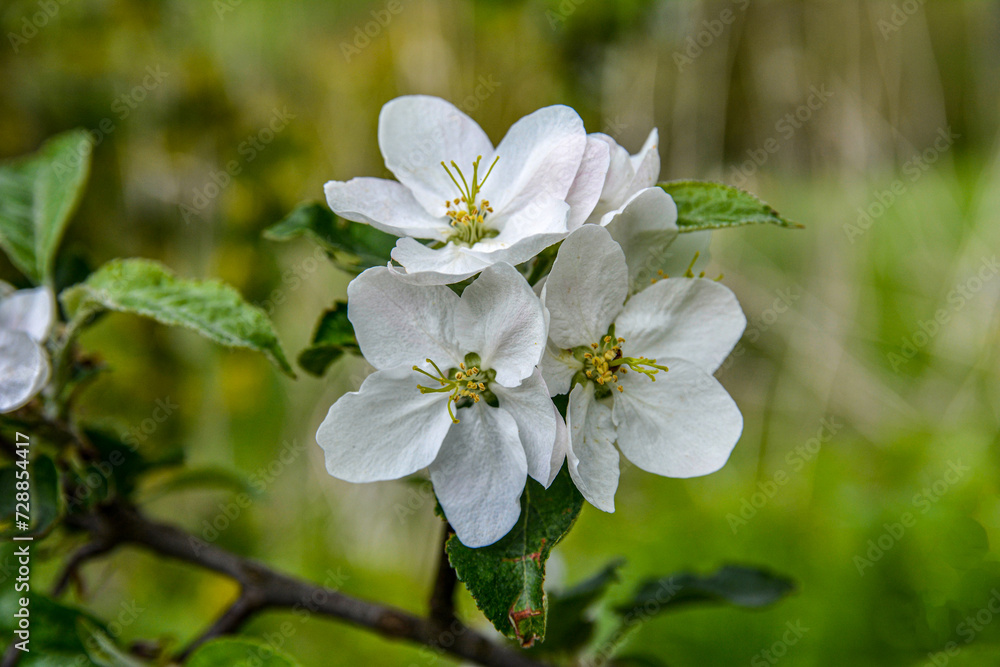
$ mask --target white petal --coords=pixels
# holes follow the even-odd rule
[[[509,264],[502,263],[486,268],[477,280],[465,288],[456,312],[456,331],[464,351],[480,354],[483,367],[496,371],[496,382],[512,388],[532,374],[543,353],[547,336],[543,307],[524,277]]]
[[[562,350],[549,342],[540,365],[543,378],[552,396],[567,394],[570,390],[573,376],[583,370],[583,363],[575,358],[572,350]]]
[[[460,282],[478,273],[489,264],[466,248],[456,246],[450,243],[438,249],[430,248],[412,238],[399,238],[391,254],[392,258],[402,266],[405,272],[395,271],[408,283],[420,285],[445,285]]]
[[[420,364],[428,357],[441,366],[456,367],[462,358],[458,349],[455,328],[455,312],[459,304],[459,298],[451,289],[441,286],[415,286],[405,282],[385,268],[375,267],[367,270],[352,281],[348,287],[348,316],[352,323],[363,355],[375,368],[382,369]]]
[[[630,293],[641,290],[657,277],[657,271],[664,262],[669,247],[678,235],[676,206],[671,196],[657,186],[638,191],[619,211],[607,214],[602,220],[614,240],[621,245],[628,265]]]
[[[567,106],[557,105],[540,109],[517,121],[497,147],[495,154],[497,161],[482,190],[482,195],[497,212],[518,210],[543,195],[564,200],[576,176],[586,145],[586,135],[582,121],[577,113]]]
[[[324,188],[328,204],[336,214],[348,220],[369,224],[380,230],[394,235],[441,240],[445,239],[450,228],[446,218],[430,216],[417,201],[409,189],[398,182],[376,178],[355,178],[346,182],[331,181],[325,184]]]
[[[594,399],[594,384],[587,383],[575,387],[570,395],[567,413],[567,426],[570,437],[567,458],[570,474],[580,492],[591,504],[605,512],[614,512],[614,496],[619,482],[619,454],[614,445],[615,433],[611,407]]]
[[[498,250],[509,249],[524,240],[539,236],[548,236],[552,239],[540,249],[561,239],[567,234],[567,222],[570,211],[569,205],[561,199],[547,196],[542,196],[523,207],[511,212],[503,212],[486,220],[499,231],[497,236],[481,240],[472,247],[471,251],[477,256],[486,258],[486,253],[493,253]],[[524,261],[534,255],[529,255]],[[521,262],[507,262],[516,264]]]
[[[660,161],[658,149],[658,132],[655,127],[648,136],[643,146],[638,153],[630,157],[634,173],[630,188],[633,192],[655,185],[658,179],[660,170]]]
[[[720,469],[726,462],[742,431],[742,416],[734,401],[716,379],[694,364],[681,359],[659,359],[660,363],[669,367],[669,372],[658,372],[655,383],[640,374],[632,372],[619,376],[624,392],[612,391],[614,401],[613,416],[617,428],[618,446],[623,455],[643,470],[668,477],[684,478],[705,475]]]
[[[628,289],[627,267],[624,255],[619,245],[613,241],[607,230],[597,225],[585,225],[572,233],[563,242],[548,278],[545,289],[545,305],[550,311],[550,339],[561,348],[568,349],[597,342],[604,336],[622,308]]]
[[[741,337],[746,324],[746,319],[734,294],[720,283],[707,279],[672,278],[660,281],[631,298],[616,321],[616,335],[625,338],[624,352],[633,357],[641,355],[655,359],[670,357],[685,359],[696,364],[708,373],[714,372],[725,359]]]
[[[50,288],[46,287],[20,290],[12,293],[0,300],[0,329],[6,329],[24,332],[37,342],[42,342],[48,337],[54,317],[55,308],[54,297]]]
[[[517,424],[519,436],[526,455],[528,473],[533,479],[546,486],[550,483],[551,468],[557,433],[556,413],[553,412],[553,404],[538,369],[516,388],[508,388],[495,383],[490,386],[499,401],[500,408],[511,414]]]
[[[492,143],[476,122],[447,101],[435,97],[415,95],[397,98],[385,104],[379,116],[378,141],[388,169],[406,186],[412,191],[414,196],[431,215],[437,217],[445,215],[445,201],[459,196],[458,190],[442,166],[441,161],[450,166],[452,161],[456,162],[467,178],[471,178],[472,163],[480,155],[486,160],[493,152]]]
[[[435,460],[446,434],[453,425],[448,412],[449,394],[439,393],[421,394],[417,386],[430,380],[409,368],[402,367],[376,372],[365,379],[359,391],[345,394],[332,407],[315,435],[326,456],[326,468],[330,475],[351,482],[368,482],[396,479],[413,473],[428,466]]]
[[[520,516],[520,500],[527,478],[527,463],[514,418],[504,410],[490,407],[482,402],[458,411],[460,422],[450,430],[430,471],[435,493],[448,520],[462,543],[467,547],[476,548],[494,543],[509,532]]]
[[[579,168],[573,183],[566,197],[566,202],[572,207],[568,223],[568,227],[571,232],[585,222],[599,201],[607,175],[610,162],[610,149],[608,143],[592,136],[588,136],[585,151]]]
[[[600,133],[596,133],[589,136],[595,139],[603,141],[608,145],[610,158],[608,171],[598,207],[594,212],[602,215],[608,211],[619,208],[632,193],[629,189],[634,179],[635,174],[632,162],[627,150],[622,147],[611,137]]]
[[[22,407],[42,389],[48,381],[50,370],[48,358],[43,348],[25,332],[6,329],[0,329],[0,413],[7,413]]]

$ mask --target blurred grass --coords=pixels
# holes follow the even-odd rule
[[[962,649],[948,665],[990,665],[1000,640],[1000,623],[987,623],[966,642],[965,618],[982,610],[1000,584],[995,547],[1000,538],[997,275],[957,305],[951,297],[999,249],[1000,167],[996,133],[1000,99],[1000,4],[993,2],[929,3],[884,36],[880,28],[896,6],[886,2],[487,2],[402,0],[398,14],[381,2],[215,3],[118,1],[64,4],[27,43],[0,49],[0,155],[19,155],[66,127],[113,125],[97,149],[90,187],[60,256],[97,265],[115,256],[154,256],[186,276],[220,276],[273,314],[289,351],[304,348],[319,312],[345,293],[348,277],[315,260],[307,242],[284,246],[263,242],[258,233],[302,199],[321,199],[323,181],[385,173],[374,138],[378,108],[395,95],[418,92],[443,96],[467,108],[496,142],[515,119],[547,103],[577,107],[591,131],[606,131],[634,151],[654,124],[661,130],[662,178],[711,178],[742,183],[807,229],[743,229],[715,235],[711,273],[724,273],[752,322],[733,362],[719,375],[746,415],[745,433],[726,469],[705,479],[680,481],[625,471],[614,516],[588,508],[551,565],[553,584],[576,582],[619,554],[628,558],[621,595],[646,576],[744,561],[793,575],[801,587],[796,597],[765,611],[692,610],[657,619],[630,637],[627,652],[658,655],[672,665],[772,664],[764,655],[794,622],[809,629],[780,659],[782,665],[925,665],[952,640]],[[81,409],[97,418],[109,413],[127,429],[140,426],[162,398],[181,406],[139,444],[148,453],[182,447],[190,465],[229,467],[263,483],[263,495],[218,533],[218,543],[321,582],[343,580],[343,590],[420,611],[429,590],[441,524],[409,483],[353,486],[328,478],[311,436],[334,398],[359,385],[366,371],[362,360],[340,360],[326,380],[287,381],[248,353],[219,351],[193,336],[117,315],[102,320],[82,341],[114,369],[91,389]],[[235,595],[231,584],[128,550],[87,568],[86,606],[111,619],[132,600],[146,610],[122,631],[124,639],[195,635]],[[448,662],[345,626],[275,613],[253,620],[246,632],[272,636],[291,620],[286,647],[307,665],[421,665]],[[150,511],[206,536],[233,501],[231,493],[183,492],[151,502]],[[787,138],[776,124],[807,101],[810,86],[825,84],[834,95]],[[949,124],[961,137],[916,179],[906,167]],[[916,521],[861,575],[856,560],[908,511]],[[3,34],[20,33],[39,7],[34,1],[10,0],[0,10]],[[844,231],[899,179],[905,189],[860,236]],[[731,518],[781,471],[788,481],[734,532]],[[729,9],[737,17],[680,69],[674,59]],[[824,418],[842,426],[801,469],[789,457],[816,435]],[[241,171],[187,223],[183,214],[234,159]],[[909,360],[892,362],[940,308],[949,319]],[[240,149],[266,126],[277,108],[295,116],[262,150]],[[970,467],[931,504],[923,494],[945,476],[951,460]],[[355,54],[353,41],[381,12],[391,17]],[[773,136],[781,140],[762,165],[738,171]],[[161,84],[137,94],[149,67],[168,73]],[[783,313],[774,304],[780,294],[796,295]],[[483,625],[467,596],[462,612]],[[20,280],[5,262],[0,277]]]

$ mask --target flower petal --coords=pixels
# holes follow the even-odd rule
[[[461,360],[455,329],[455,312],[459,304],[459,297],[449,288],[441,286],[417,286],[406,283],[384,267],[375,267],[367,270],[352,281],[348,287],[348,314],[364,357],[378,370],[424,363],[428,357],[443,366],[456,367]]]
[[[451,395],[444,393],[421,394],[417,387],[426,378],[405,366],[376,372],[365,379],[359,391],[345,394],[332,406],[317,432],[316,439],[326,456],[326,468],[330,475],[351,482],[368,482],[397,479],[429,466],[436,458],[447,433],[453,425],[447,407]]]
[[[440,248],[430,248],[412,238],[399,238],[391,254],[392,258],[402,266],[405,271],[400,271],[390,268],[396,274],[407,283],[418,285],[445,285],[460,282],[478,273],[489,264],[468,249],[449,243]]]
[[[552,408],[556,421],[556,436],[549,467],[550,472],[547,481],[542,484],[548,489],[559,473],[567,457],[567,453],[569,448],[569,434],[567,426],[557,407],[553,403]]]
[[[13,292],[0,300],[0,329],[5,329],[24,332],[34,341],[41,342],[47,338],[53,322],[55,309],[54,297],[50,287],[38,287],[31,289],[26,289]]]
[[[656,359],[671,357],[685,359],[696,364],[708,373],[714,372],[723,362],[740,338],[746,325],[746,319],[734,294],[720,283],[707,279],[672,278],[662,280],[630,298],[616,323],[616,335],[626,338],[625,352],[633,356],[641,355]]]
[[[653,128],[647,138],[639,152],[630,158],[634,174],[630,187],[633,192],[646,188],[654,186],[658,180],[660,169],[660,159],[658,149],[658,130]]]
[[[606,334],[610,325],[621,311],[628,289],[627,265],[621,247],[614,242],[607,230],[597,225],[585,225],[568,236],[562,244],[545,286],[545,305],[550,311],[550,338],[559,348],[568,349],[597,342]]]
[[[583,370],[583,363],[575,358],[572,350],[562,350],[549,342],[541,361],[540,366],[544,381],[549,389],[551,397],[569,393],[573,376]]]
[[[682,277],[690,266],[695,276],[709,264],[710,256],[709,250],[712,234],[712,230],[703,230],[701,231],[680,233],[662,255],[662,260],[654,271],[662,270],[667,277]],[[639,284],[639,288],[645,288]]]
[[[441,162],[450,166],[453,160],[469,179],[473,161],[480,155],[487,159],[493,152],[492,143],[476,122],[447,101],[432,96],[415,95],[396,98],[385,104],[380,113],[378,127],[378,142],[387,167],[401,183],[411,190],[417,201],[434,217],[445,216],[445,202],[460,195]]]
[[[540,109],[522,118],[511,127],[495,151],[496,163],[482,189],[482,195],[497,212],[518,210],[544,195],[564,200],[573,183],[585,151],[587,140],[582,120],[574,110],[566,106],[557,105]]]
[[[50,365],[44,349],[26,332],[0,328],[0,413],[6,413],[18,409],[28,403],[47,383],[50,373]]]
[[[484,269],[480,277],[465,289],[456,311],[456,330],[463,352],[474,352],[480,355],[484,367],[496,371],[496,382],[512,388],[532,374],[544,351],[547,335],[544,311],[540,301],[522,275],[509,264],[499,263]]]
[[[382,231],[398,236],[445,240],[450,227],[445,218],[432,216],[418,203],[409,189],[398,182],[376,178],[355,178],[345,182],[331,181],[326,183],[324,188],[328,204],[336,214],[348,220],[369,224]]]
[[[615,512],[614,497],[619,482],[619,453],[614,447],[615,433],[611,407],[594,399],[594,384],[587,383],[583,385],[577,385],[570,394],[567,412],[567,426],[570,437],[567,458],[570,474],[580,492],[591,504],[605,512]]]
[[[566,202],[572,207],[568,223],[569,231],[576,229],[586,221],[599,201],[607,175],[610,162],[610,148],[608,143],[592,136],[588,136],[584,154],[573,183],[566,197]]]
[[[490,386],[499,401],[500,408],[511,414],[517,424],[519,437],[525,451],[528,473],[533,479],[546,486],[550,483],[553,450],[556,443],[557,430],[556,417],[547,387],[542,379],[540,371],[536,369],[534,373],[526,379],[517,388],[509,388],[495,383]]]
[[[618,447],[627,458],[643,470],[668,477],[685,478],[709,474],[724,466],[742,431],[742,416],[734,401],[718,381],[698,366],[682,359],[659,359],[670,371],[658,373],[653,383],[646,376],[632,372],[619,376],[624,392],[612,392],[614,403],[613,416],[617,429]]]
[[[520,499],[527,478],[527,463],[515,420],[507,411],[491,407],[482,402],[459,411],[460,422],[449,431],[437,458],[429,468],[436,495],[447,518],[462,543],[467,547],[476,548],[492,544],[507,534],[516,523],[520,514]]]
[[[623,248],[629,272],[629,292],[633,293],[641,290],[657,277],[657,271],[668,253],[667,249],[678,236],[676,205],[670,195],[658,187],[650,187],[637,193],[618,211],[607,214],[602,220],[614,240]]]

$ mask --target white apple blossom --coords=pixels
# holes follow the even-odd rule
[[[598,225],[584,225],[564,240],[541,296],[550,314],[549,343],[541,368],[551,395],[569,394],[566,424],[569,432],[567,459],[571,476],[584,497],[598,508],[612,513],[619,474],[619,451],[642,470],[670,477],[689,477],[709,474],[725,464],[742,431],[742,414],[726,391],[712,375],[741,336],[747,322],[733,293],[714,280],[675,278],[660,281],[629,298],[626,256],[607,230]]]
[[[50,363],[43,344],[50,331],[54,315],[54,301],[51,289],[44,287],[15,291],[5,283],[0,283],[0,413],[10,412],[23,406],[42,390],[50,376]]]
[[[697,256],[704,264],[711,237],[710,230],[680,234],[677,225],[677,209],[671,197],[657,186],[660,169],[658,149],[658,131],[654,128],[637,154],[631,155],[611,137],[601,133],[588,134],[584,158],[567,200],[572,206],[569,223],[570,232],[587,223],[605,225],[623,249],[629,265],[629,293],[636,293],[663,276],[682,276]],[[600,194],[594,197],[594,178],[600,178]]]
[[[588,138],[577,112],[562,105],[545,107],[515,122],[497,148],[471,118],[443,99],[426,96],[404,96],[386,103],[379,116],[378,141],[386,166],[398,180],[359,177],[346,182],[327,182],[325,191],[330,209],[345,219],[368,224],[401,237],[391,255],[407,280],[420,284],[447,284],[461,281],[498,262],[520,264],[567,235],[570,206],[565,199],[576,180],[575,197],[596,201],[602,187],[603,177],[589,172],[602,166],[590,160],[581,167]]]
[[[328,473],[351,483],[398,479],[428,467],[438,500],[461,541],[471,548],[489,545],[504,536],[517,521],[527,474],[548,487],[561,465],[561,451],[555,448],[559,419],[537,365],[546,346],[547,324],[543,307],[523,277],[508,263],[491,265],[459,296],[448,287],[412,285],[382,266],[364,271],[348,288],[348,313],[363,355],[377,369],[356,392],[345,394],[331,408],[315,437],[325,452]]]

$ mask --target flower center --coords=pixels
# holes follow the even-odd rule
[[[479,355],[470,352],[458,368],[451,368],[446,374],[430,359],[425,360],[436,370],[437,376],[414,365],[413,370],[423,374],[437,382],[439,386],[429,387],[417,385],[421,393],[451,393],[448,405],[448,411],[454,423],[460,423],[453,410],[469,407],[483,400],[494,407],[498,405],[498,401],[494,393],[489,388],[489,384],[495,379],[496,371],[480,368],[481,362]]]
[[[487,200],[477,200],[477,196],[499,158],[495,158],[480,182],[478,171],[482,156],[478,156],[474,162],[471,185],[467,180],[458,165],[452,160],[450,169],[442,160],[441,164],[459,191],[460,197],[445,202],[452,230],[447,241],[469,247],[483,239],[496,236],[498,231],[487,226],[486,219],[493,210]]]
[[[622,349],[626,339],[614,337],[614,324],[612,324],[607,335],[599,342],[573,349],[574,356],[583,363],[583,369],[573,377],[573,384],[584,384],[591,381],[595,386],[595,397],[601,398],[611,395],[612,388],[616,388],[620,393],[625,389],[619,382],[619,376],[631,371],[645,375],[654,382],[659,371],[669,371],[666,366],[658,365],[655,359],[647,359],[641,356],[637,358],[624,356]]]

